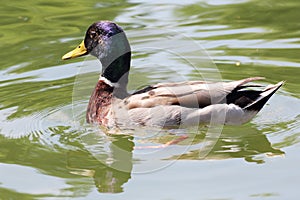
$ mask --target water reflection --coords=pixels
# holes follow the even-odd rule
[[[188,152],[181,155],[174,157],[179,159],[194,160],[204,159],[205,160],[217,160],[237,158],[243,158],[246,162],[265,163],[265,156],[280,156],[285,155],[283,151],[277,148],[273,148],[271,143],[268,139],[266,135],[257,130],[255,127],[249,126],[241,128],[242,127],[232,127],[228,126],[223,128],[224,129],[212,148],[211,145],[203,146],[197,150],[197,147],[190,147],[193,149]],[[197,137],[198,139],[197,144],[204,141],[203,138],[208,138],[209,141],[215,139],[204,136],[201,137]],[[207,152],[208,147],[210,152],[204,155],[203,152]],[[175,158],[172,157],[168,159]]]
[[[104,193],[118,193],[123,192],[123,184],[127,182],[131,177],[132,165],[132,152],[134,147],[134,143],[132,141],[133,137],[124,135],[116,135],[110,137],[111,141],[108,146],[107,155],[100,151],[96,151],[94,155],[92,150],[95,146],[86,146],[82,149],[78,151],[69,151],[67,158],[67,167],[70,171],[70,173],[85,176],[92,177],[97,188],[99,192]]]
[[[225,127],[221,135],[214,144],[212,148],[209,144],[209,140],[216,140],[216,138],[210,138],[207,131],[208,127],[202,127],[198,134],[192,133],[186,134],[187,138],[176,143],[169,142],[178,139],[182,134],[178,135],[166,130],[164,135],[148,137],[142,141],[135,141],[134,136],[124,135],[104,135],[97,132],[88,134],[80,139],[81,148],[76,150],[68,150],[67,155],[67,168],[71,174],[87,177],[91,177],[94,181],[95,186],[100,193],[119,193],[124,192],[123,185],[128,182],[131,178],[133,172],[133,165],[143,165],[146,169],[154,161],[146,157],[150,155],[139,155],[140,152],[148,148],[147,143],[157,145],[162,143],[161,150],[169,152],[159,159],[162,160],[217,160],[237,158],[242,158],[247,162],[251,162],[259,164],[264,163],[267,156],[283,156],[285,153],[280,149],[274,148],[268,138],[253,125],[245,127]],[[178,155],[173,154],[178,150],[181,151],[182,148],[189,149],[186,153]],[[139,160],[138,164],[132,160]],[[133,157],[134,148],[136,156]],[[203,156],[205,151],[209,152]],[[169,143],[171,145],[163,145]]]
[[[86,184],[86,182],[78,183],[78,178],[83,177],[89,177],[93,179],[94,186],[90,185],[89,187],[96,187],[100,193],[119,193],[124,192],[123,185],[130,180],[133,172],[133,151],[135,146],[134,142],[134,136],[124,135],[99,135],[99,132],[89,133],[82,137],[83,133],[71,134],[63,134],[68,128],[59,127],[57,128],[52,128],[54,135],[60,132],[60,143],[67,146],[55,147],[55,151],[52,150],[53,147],[46,148],[43,146],[30,142],[26,139],[17,139],[11,140],[2,138],[0,145],[1,154],[0,159],[1,163],[13,163],[25,166],[31,166],[37,169],[44,174],[66,179],[69,184],[76,188],[81,187],[77,184]],[[279,149],[273,148],[267,137],[252,126],[242,127],[225,127],[221,135],[213,147],[202,145],[208,143],[209,136],[205,135],[207,130],[205,127],[196,134],[189,133],[186,139],[176,143],[162,147],[164,151],[171,151],[159,160],[214,160],[238,158],[243,158],[248,162],[263,163],[265,159],[264,155],[284,155],[283,151]],[[165,144],[169,141],[175,140],[179,136],[170,134],[166,135],[153,137],[143,141],[143,143]],[[174,155],[175,151],[182,148],[187,148],[190,150],[180,155]],[[151,160],[141,160],[136,164],[151,163]],[[210,148],[208,153],[203,157],[202,152],[206,152],[206,148]],[[71,192],[73,189],[69,187],[68,191]],[[80,191],[81,195],[87,191]],[[138,154],[140,150],[139,148],[136,153]],[[209,139],[214,140],[214,138]]]
[[[65,138],[60,141],[71,148],[72,145],[75,150],[65,149],[66,148],[56,146],[54,154],[52,147],[47,149],[43,146],[30,142],[26,139],[16,139],[12,140],[1,138],[0,143],[0,163],[13,163],[22,166],[32,167],[39,170],[43,174],[65,179],[72,187],[64,188],[71,195],[72,192],[78,193],[77,188],[81,185],[85,187],[87,186],[85,181],[79,181],[78,177],[93,177],[95,187],[102,193],[118,193],[123,192],[123,184],[127,182],[131,178],[132,162],[132,153],[134,145],[131,136],[110,136],[111,142],[108,146],[107,154],[98,150],[94,155],[88,146],[82,146],[82,143],[74,142],[74,134],[73,137],[69,137],[69,141]],[[6,185],[4,175],[0,180],[4,186]],[[80,195],[87,192],[81,190]],[[34,177],[36,172],[31,172]],[[58,128],[53,128],[53,130],[58,130]],[[44,180],[48,180],[47,176]],[[90,148],[94,148],[92,145]]]

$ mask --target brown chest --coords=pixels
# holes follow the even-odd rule
[[[94,123],[103,125],[107,125],[108,121],[108,117],[110,112],[112,102],[113,94],[113,87],[112,87],[100,80],[99,80],[90,98],[86,114],[86,119],[88,123]]]

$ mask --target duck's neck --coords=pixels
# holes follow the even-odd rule
[[[105,79],[114,87],[114,95],[119,98],[123,98],[129,94],[127,92],[128,76],[130,68],[131,52],[128,52],[124,54],[115,59],[111,62],[103,59],[101,60],[102,66],[102,73],[100,77],[101,80],[102,76]]]
[[[127,92],[128,76],[130,68],[131,56],[131,52],[130,47],[128,41],[126,37],[125,37],[117,43],[116,42],[112,42],[112,43],[109,50],[108,50],[106,55],[104,56],[99,57],[99,59],[102,64],[102,73],[100,77],[104,77],[106,79],[110,82],[111,82],[114,87],[114,95],[120,98],[123,98],[129,94]]]

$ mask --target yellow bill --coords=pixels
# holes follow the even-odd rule
[[[62,58],[64,60],[65,60],[69,59],[74,58],[85,55],[87,54],[87,50],[84,44],[84,41],[82,41],[78,47],[71,51],[65,54]]]

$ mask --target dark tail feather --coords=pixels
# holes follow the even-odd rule
[[[260,95],[254,102],[243,108],[244,109],[250,111],[260,111],[262,108],[270,98],[284,83],[284,81],[282,81],[274,85],[268,86]]]

